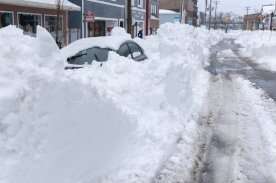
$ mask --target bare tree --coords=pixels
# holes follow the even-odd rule
[[[59,37],[59,32],[60,26],[63,26],[59,24],[61,24],[61,17],[63,13],[63,10],[64,0],[57,0],[56,5],[57,5],[56,8],[57,12],[55,13],[57,14],[56,21],[56,29],[55,27],[56,31],[55,29],[56,33],[56,41],[57,45],[61,48],[62,47],[62,43]]]

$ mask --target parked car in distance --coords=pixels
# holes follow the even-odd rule
[[[134,41],[130,39],[126,39],[123,37],[98,37],[96,38],[87,38],[79,40],[69,45],[61,50],[62,53],[65,57],[67,61],[65,69],[76,69],[84,67],[84,65],[90,65],[94,62],[100,62],[102,66],[102,64],[108,61],[108,56],[110,52],[114,52],[121,56],[130,58],[135,61],[140,62],[146,60],[147,58],[142,47],[140,46]]]

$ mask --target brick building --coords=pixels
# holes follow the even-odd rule
[[[126,11],[126,1],[124,0],[78,0],[69,0],[81,7],[81,12],[71,12],[69,15],[70,40],[71,42],[77,39],[81,38],[102,36],[106,36],[110,35],[112,29],[118,26],[125,27]],[[137,36],[138,32],[141,31],[145,32],[146,10],[146,0],[132,0],[132,22],[133,36]],[[93,14],[93,19],[87,19],[87,14]]]
[[[260,28],[261,20],[261,14],[259,13],[254,13],[256,14],[252,14],[246,15],[244,17],[244,29],[247,30],[258,30]]]
[[[151,7],[150,10],[151,15],[150,16],[150,34],[156,34],[160,24],[159,7],[160,7],[159,2],[159,0],[151,0],[150,7]]]
[[[52,34],[54,38],[56,37],[57,7],[57,1],[55,0],[0,0],[0,28],[10,25],[15,25],[22,29],[23,29],[24,33],[33,36],[36,34],[36,26],[40,25],[44,27]],[[59,39],[65,46],[68,42],[68,11],[79,11],[80,9],[78,6],[66,0],[62,6],[59,29]]]

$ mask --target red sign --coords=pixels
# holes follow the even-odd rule
[[[95,13],[91,12],[92,11],[87,11],[87,13],[85,15],[85,21],[88,22],[95,22]]]

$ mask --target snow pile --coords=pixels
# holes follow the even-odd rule
[[[248,131],[252,133],[253,139],[247,138],[243,139],[247,145],[252,147],[246,151],[246,147],[241,153],[240,156],[244,156],[247,152],[249,155],[245,156],[243,160],[240,161],[240,166],[244,166],[249,172],[252,179],[263,176],[268,182],[275,182],[276,180],[275,169],[276,171],[276,141],[275,143],[276,135],[276,125],[275,121],[276,117],[276,107],[275,103],[271,98],[267,97],[267,95],[264,91],[260,89],[256,89],[253,84],[248,81],[238,77],[237,82],[241,90],[241,93],[245,93],[248,95],[243,95],[243,101],[250,106],[247,110],[251,110],[250,114],[258,120],[256,122],[250,121],[251,127],[246,127]],[[244,178],[242,180],[243,183],[248,180],[248,175],[245,174]],[[257,162],[257,166],[251,163],[253,162]],[[257,125],[257,129],[253,130],[255,125]],[[255,148],[260,147],[262,148]]]
[[[209,75],[203,68],[207,63],[209,53],[208,48],[222,38],[223,34],[208,31],[178,24],[165,24],[159,31],[158,35],[149,37],[145,40],[137,40],[144,48],[149,59],[144,62],[138,63],[113,53],[109,55],[109,61],[102,66],[94,64],[90,67],[78,70],[66,71],[62,68],[63,57],[55,45],[50,35],[41,28],[38,29],[38,38],[33,38],[23,35],[22,31],[14,27],[10,27],[0,30],[0,42],[2,49],[0,53],[0,147],[0,183],[25,183],[34,182],[38,183],[115,182],[149,182],[172,154],[179,138],[183,138],[187,156],[183,162],[188,164],[185,171],[189,170],[193,157],[188,155],[193,153],[199,130],[196,121],[208,89]]]
[[[236,42],[242,45],[244,49],[241,49],[243,55],[250,57],[251,57],[263,68],[271,70],[276,71],[276,51],[275,53],[276,45],[276,34],[275,32],[267,31],[256,31],[252,32],[242,32],[236,35],[237,39]]]

